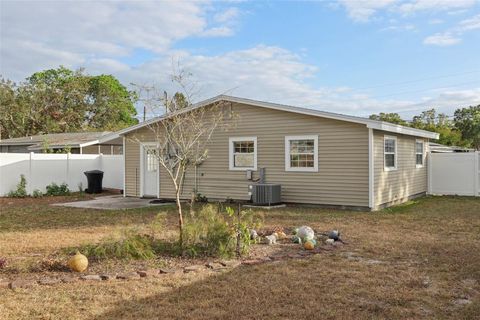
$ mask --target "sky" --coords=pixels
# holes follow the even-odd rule
[[[129,1],[0,1],[0,76],[19,82],[34,72],[62,65],[72,69],[83,68],[90,74],[112,74],[131,89],[131,84],[153,86],[172,92],[178,89],[171,81],[171,74],[183,69],[194,87],[193,99],[197,101],[220,94],[225,94],[340,113],[362,116],[380,112],[396,112],[406,119],[432,107],[451,116],[456,108],[480,104],[480,0],[369,0],[307,1]]]

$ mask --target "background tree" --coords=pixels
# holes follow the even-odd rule
[[[6,79],[0,79],[0,129],[2,138],[8,138],[25,136],[44,133],[51,133],[97,130],[117,130],[137,123],[135,106],[136,98],[135,93],[129,91],[114,77],[110,75],[92,76],[84,73],[82,69],[75,71],[61,67],[35,73],[23,82],[18,84]]]
[[[471,146],[475,148],[476,150],[480,150],[480,105],[465,108],[457,109],[454,114],[454,118],[455,126],[461,133],[463,139],[469,142]]]
[[[384,113],[382,112],[378,114],[371,114],[369,118],[373,120],[382,121],[402,125],[408,125],[406,121],[402,119],[398,113]]]

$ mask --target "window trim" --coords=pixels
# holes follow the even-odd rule
[[[396,136],[394,136],[384,135],[383,152],[384,171],[396,171],[398,168],[397,164],[398,162],[398,140]],[[393,153],[391,152],[385,152],[385,144],[386,140],[394,140],[395,142],[395,150]],[[394,167],[387,167],[386,165],[385,156],[386,154],[394,154]]]
[[[244,171],[251,170],[256,171],[257,169],[257,148],[258,150],[257,137],[255,136],[251,136],[247,137],[229,137],[229,170],[234,171]],[[234,142],[238,142],[239,141],[253,141],[254,143],[254,166],[252,167],[235,167],[234,164]]]
[[[285,136],[285,171],[290,172],[318,172],[318,135],[297,135],[293,136]],[[290,156],[290,140],[314,140],[314,167],[291,167]]]
[[[415,150],[414,148],[415,154],[415,162],[416,168],[423,168],[425,164],[425,141],[422,139],[416,139],[415,142]],[[416,145],[418,143],[422,143],[422,164],[417,164],[416,161],[417,155],[421,153],[419,153],[417,152]]]

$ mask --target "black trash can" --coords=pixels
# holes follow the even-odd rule
[[[90,170],[92,171],[88,171],[84,172],[87,178],[88,183],[88,187],[86,190],[87,193],[101,193],[102,191],[102,184],[103,176],[104,172],[99,170]]]

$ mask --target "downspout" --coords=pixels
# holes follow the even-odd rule
[[[373,212],[375,209],[375,196],[374,187],[375,189],[374,182],[374,148],[374,137],[373,130],[372,128],[368,128],[368,156],[369,170],[368,168],[369,176],[368,184],[369,186],[369,207]]]

